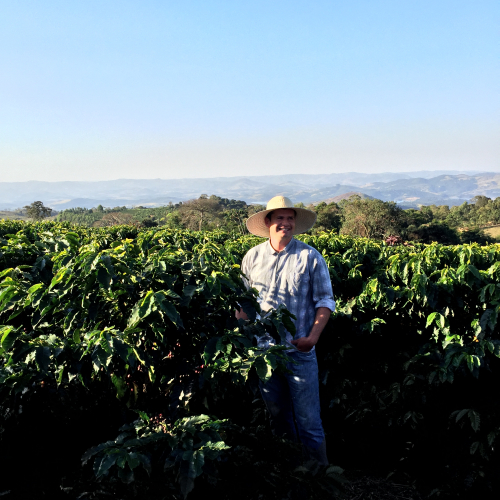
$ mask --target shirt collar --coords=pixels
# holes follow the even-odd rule
[[[268,239],[267,251],[269,255],[276,255],[280,253],[284,254],[291,253],[295,247],[296,243],[296,239],[292,237],[291,241],[287,244],[285,248],[280,252],[276,251],[272,246],[270,242],[270,239]]]

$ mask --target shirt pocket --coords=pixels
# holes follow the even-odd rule
[[[288,281],[290,294],[294,296],[302,296],[306,295],[309,288],[310,276],[308,272],[296,272],[292,273]]]

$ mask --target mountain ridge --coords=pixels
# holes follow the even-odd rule
[[[439,204],[457,205],[469,200],[479,194],[494,198],[500,196],[500,172],[415,171],[415,172],[364,174],[356,172],[348,172],[337,174],[291,174],[260,176],[243,176],[187,179],[118,179],[110,181],[55,181],[0,182],[0,209],[15,209],[37,200],[43,201],[45,205],[58,210],[79,206],[89,208],[100,205],[112,207],[119,206],[159,206],[199,197],[202,193],[213,194],[226,198],[240,199],[250,203],[264,203],[277,194],[287,196],[295,202],[316,203],[354,192],[361,192],[367,196],[395,202],[407,207],[420,205]]]

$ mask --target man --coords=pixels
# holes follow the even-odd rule
[[[327,465],[326,446],[320,415],[318,371],[315,346],[335,306],[328,268],[323,258],[318,251],[293,237],[310,229],[315,223],[316,215],[313,211],[294,207],[290,199],[277,195],[269,201],[265,210],[255,214],[247,220],[247,228],[253,234],[269,239],[248,251],[242,262],[242,270],[248,281],[249,286],[257,289],[259,293],[258,301],[263,312],[283,304],[296,316],[296,333],[294,337],[287,331],[287,341],[294,347],[287,354],[297,363],[288,363],[287,368],[293,373],[285,375],[273,375],[267,383],[260,385],[262,395],[270,415],[273,433],[294,440],[300,439],[308,459],[313,458],[323,465]],[[248,319],[246,314],[241,310],[236,312],[236,318]]]

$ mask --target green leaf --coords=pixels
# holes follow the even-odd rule
[[[219,442],[211,443],[207,443],[207,446],[205,446],[211,448],[209,449],[219,450],[221,450],[220,451],[231,448],[223,441],[217,441]]]
[[[498,312],[497,308],[495,309],[486,309],[481,316],[480,320],[480,324],[482,332],[486,332],[488,326],[493,331],[497,322],[498,316]]]
[[[149,457],[144,454],[138,454],[138,458],[139,458],[144,469],[145,469],[149,477],[151,474],[152,469],[151,465],[151,461]]]
[[[474,365],[473,356],[469,355],[466,355],[466,359],[468,367],[471,372],[474,370]]]
[[[107,255],[103,255],[100,260],[104,265],[109,274],[112,276],[115,274],[114,267],[113,268],[111,257]]]
[[[155,293],[154,297],[160,311],[165,314],[172,323],[177,326],[182,326],[182,321],[176,308],[171,302],[167,300],[165,296],[165,292],[161,291]]]
[[[472,410],[469,411],[469,416],[473,430],[476,432],[479,430],[480,422],[480,416],[476,411]]]
[[[54,277],[51,282],[49,289],[50,290],[64,279],[67,273],[71,273],[70,272],[67,268],[61,268]]]
[[[3,350],[7,351],[10,350],[18,336],[20,335],[19,331],[10,326],[0,326],[0,344]]]
[[[65,365],[61,365],[59,366],[58,367],[57,378],[56,380],[58,387],[61,383],[63,378],[65,367]]]
[[[492,446],[497,436],[497,432],[493,431],[489,433],[487,437],[489,447],[490,446]]]
[[[204,355],[205,364],[208,364],[214,359],[215,355],[220,351],[217,347],[220,339],[220,337],[212,337],[207,343],[205,347],[203,357]]]
[[[130,468],[132,470],[141,464],[141,460],[139,454],[135,452],[132,452],[128,454],[127,461]]]
[[[132,470],[123,468],[124,469],[119,469],[118,475],[121,481],[125,484],[131,484],[134,480],[134,474]]]
[[[429,327],[433,322],[436,317],[439,313],[435,312],[432,312],[427,318],[426,327]]]
[[[111,453],[104,456],[99,466],[98,473],[97,471],[96,477],[101,477],[108,474],[110,468],[115,464],[118,457],[118,455],[115,451],[115,453]]]
[[[443,315],[439,314],[439,324],[442,330],[443,328],[444,330],[446,323],[446,319]]]
[[[194,285],[188,285],[184,287],[183,291],[183,295],[188,297],[191,298],[192,298],[195,292],[197,287]]]
[[[296,333],[296,329],[295,325],[289,316],[284,314],[282,317],[282,320],[283,324],[288,331],[289,332],[294,336]]]
[[[256,369],[257,374],[262,381],[265,382],[269,380],[270,379],[272,374],[272,370],[271,366],[267,364],[263,356],[258,356],[254,362],[254,365]]]
[[[129,319],[128,324],[128,328],[132,328],[136,326],[139,322],[150,314],[155,307],[155,299],[153,291],[149,290],[146,294],[144,298],[137,302],[133,309],[132,314]]]
[[[276,369],[277,365],[277,360],[275,355],[271,353],[267,353],[267,351],[264,356],[267,363],[272,369]]]
[[[14,268],[7,268],[0,272],[0,278],[2,278],[6,276],[10,276],[11,274],[14,270]]]
[[[28,295],[32,295],[39,289],[44,287],[44,285],[45,284],[39,283],[32,286],[28,289]]]
[[[119,456],[116,461],[116,465],[122,469],[124,468],[127,462],[127,453],[121,452]]]
[[[110,344],[112,348],[120,357],[123,361],[127,362],[131,349],[119,338],[117,337],[112,337],[110,341]]]
[[[117,392],[117,397],[118,399],[122,399],[127,393],[127,389],[128,387],[124,379],[118,376],[113,373],[111,377],[112,381],[116,388]]]
[[[454,421],[458,422],[464,415],[468,414],[469,410],[470,409],[463,409],[457,413],[456,420]]]
[[[35,349],[35,360],[38,366],[38,369],[43,372],[47,372],[49,367],[50,359],[51,352],[49,347],[45,346],[40,346]]]
[[[97,279],[102,286],[106,289],[109,289],[112,277],[108,272],[106,269],[102,267],[98,269],[97,274]]]
[[[476,278],[481,279],[481,276],[478,270],[474,265],[470,264],[467,266],[469,270]]]
[[[336,474],[340,475],[344,473],[344,469],[338,466],[331,466],[327,468],[326,473],[328,475],[333,473]]]
[[[163,291],[164,294],[172,298],[178,299],[182,298],[179,295],[172,290],[170,289],[168,289]]]
[[[149,424],[149,417],[147,413],[143,411],[139,410],[132,410],[136,412],[144,423]]]
[[[195,478],[202,474],[202,468],[204,464],[204,454],[203,450],[198,450],[194,452],[189,464],[189,469],[188,476]]]
[[[187,476],[180,476],[179,480],[181,492],[183,496],[184,500],[186,499],[189,493],[193,490],[194,486],[194,479]]]
[[[16,287],[12,286],[8,286],[0,295],[0,310],[5,309],[8,304],[12,301],[16,302],[21,296]]]

